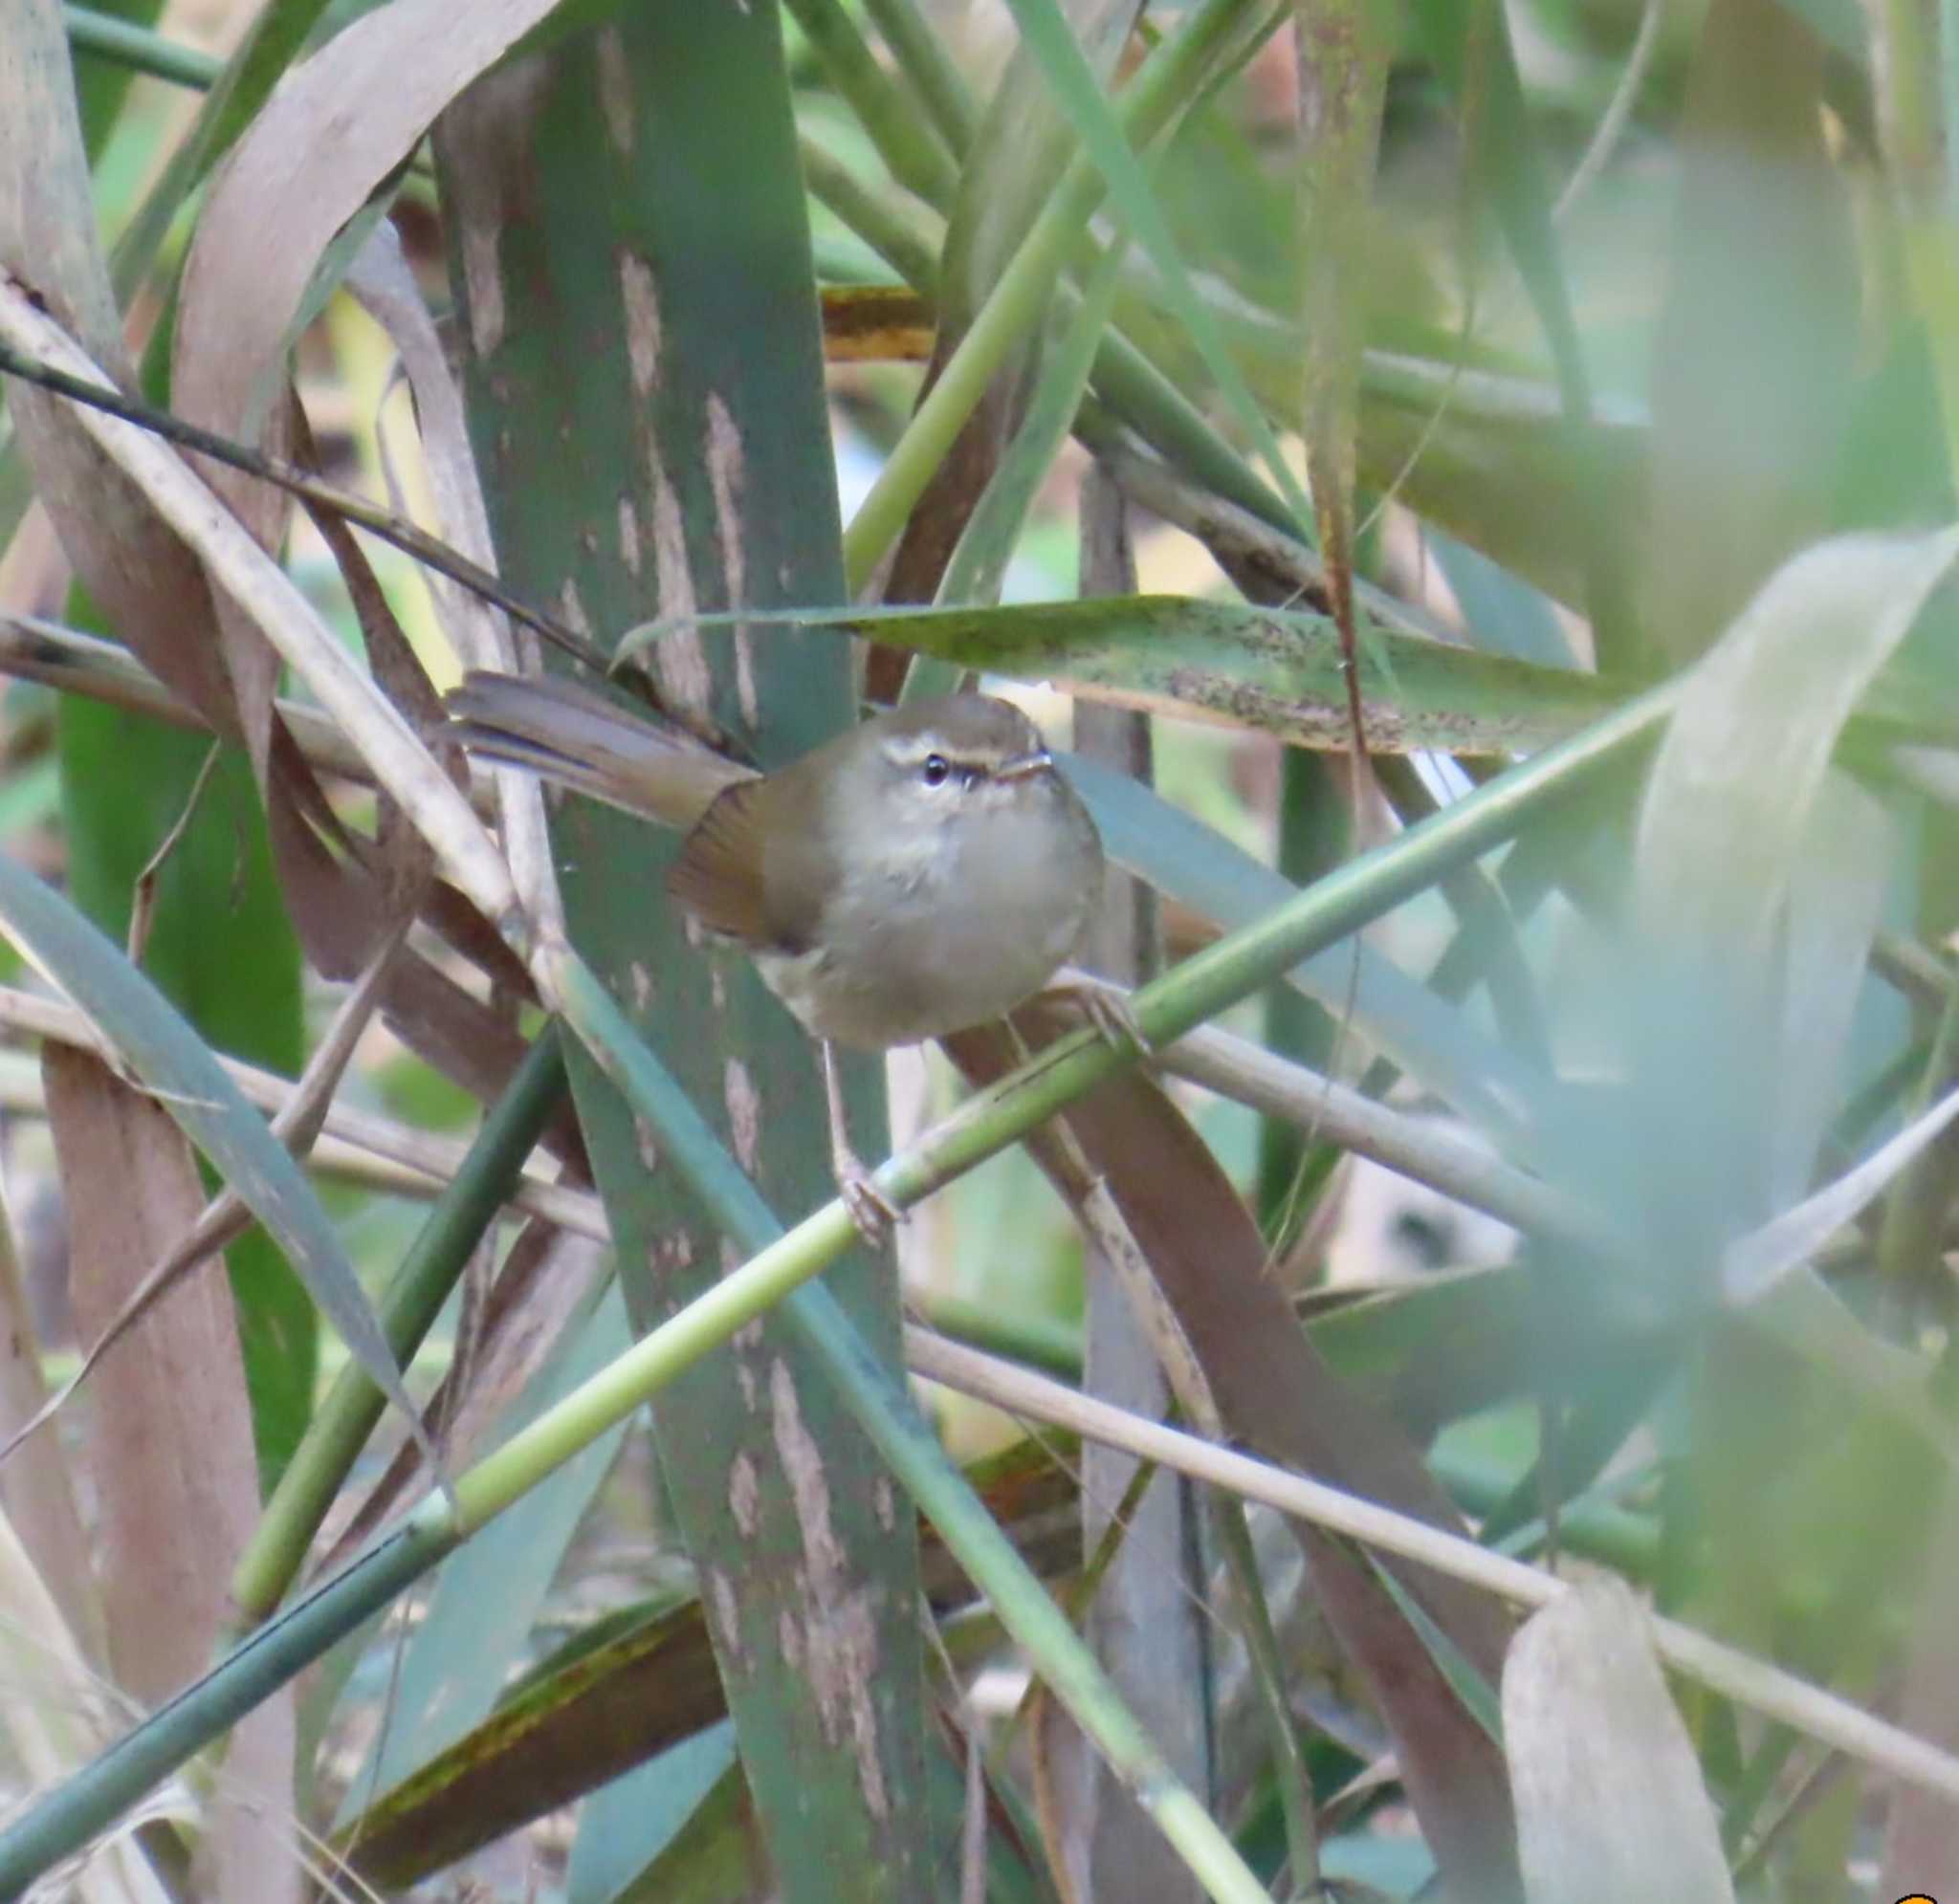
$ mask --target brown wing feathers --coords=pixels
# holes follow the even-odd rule
[[[760,782],[750,781],[724,789],[689,835],[665,882],[670,895],[709,930],[751,945],[791,950],[769,917],[763,864],[764,843],[760,825]]]

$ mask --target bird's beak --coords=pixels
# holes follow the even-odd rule
[[[993,777],[999,780],[1011,780],[1032,777],[1051,770],[1053,766],[1052,755],[1044,748],[1027,754],[1008,757],[996,769]]]

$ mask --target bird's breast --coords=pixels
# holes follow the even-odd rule
[[[765,980],[811,1033],[842,1043],[875,1048],[916,1041],[995,1019],[1041,989],[1076,946],[1099,896],[1103,862],[1090,821],[1071,805],[1059,813],[996,814],[892,834],[841,876],[824,908],[814,945],[801,954],[762,953],[757,959]]]

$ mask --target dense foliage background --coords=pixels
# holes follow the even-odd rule
[[[0,1895],[159,1897],[998,1898],[1890,1899],[1959,1878],[1951,1235],[1959,530],[1959,15],[1900,0],[788,0],[704,10],[540,0],[19,0],[0,17],[0,1057],[7,1218],[0,1258]],[[470,767],[440,737],[440,694],[470,665],[588,671],[607,664],[750,760],[783,761],[878,704],[981,676],[1049,728],[1120,865],[1087,960],[1135,986],[1146,1065],[1044,1010],[848,1074],[854,1133],[909,1217],[891,1261],[861,1249],[833,1196],[815,1054],[742,962],[694,946],[657,897],[672,843],[622,815]],[[148,406],[134,425],[71,400],[105,378]]]

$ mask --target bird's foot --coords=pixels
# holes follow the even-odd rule
[[[1080,1012],[1103,1039],[1117,1050],[1134,1050],[1147,1057],[1154,1049],[1134,1012],[1129,991],[1112,981],[1072,967],[1066,967],[1038,996],[1042,1002],[1070,1007]]]
[[[882,1251],[890,1241],[894,1226],[902,1220],[903,1213],[878,1187],[868,1170],[852,1151],[839,1146],[833,1156],[833,1171],[841,1198],[865,1242],[873,1250]]]
[[[902,1212],[876,1185],[850,1144],[841,1079],[834,1045],[825,1040],[821,1046],[822,1070],[832,1150],[832,1171],[842,1199],[864,1241],[874,1250],[882,1250],[889,1241],[894,1225],[902,1219]]]

